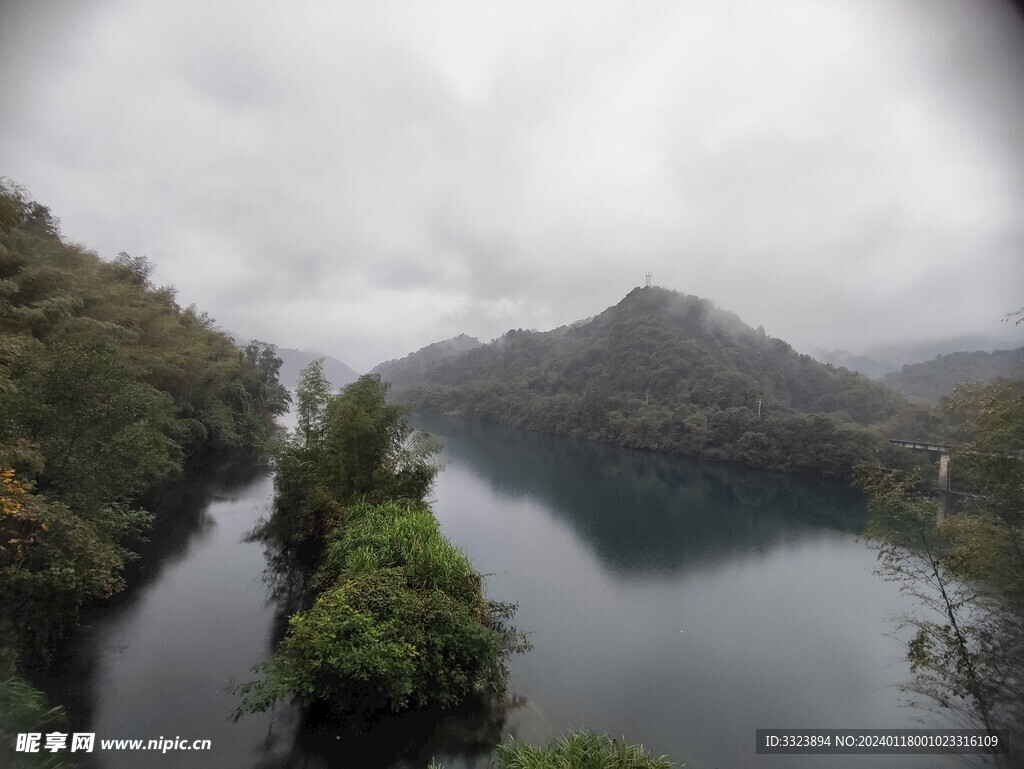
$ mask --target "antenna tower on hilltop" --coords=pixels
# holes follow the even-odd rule
[[[652,284],[652,273],[647,272],[645,276],[645,283],[644,288],[650,288]]]

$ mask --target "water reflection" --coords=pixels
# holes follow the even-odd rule
[[[416,426],[438,435],[445,444],[445,455],[450,461],[464,466],[502,494],[530,498],[570,525],[610,570],[623,575],[649,571],[672,572],[703,560],[737,554],[807,532],[810,526],[858,534],[864,527],[866,512],[860,497],[847,488],[812,479],[717,465],[466,421],[416,415]]]
[[[238,703],[224,685],[252,678],[251,667],[271,654],[298,599],[294,582],[273,577],[263,545],[248,538],[259,517],[268,514],[273,488],[267,464],[245,460],[163,494],[164,510],[139,563],[132,567],[129,591],[84,629],[79,653],[56,698],[71,703],[72,727],[108,738],[178,736],[213,740],[210,753],[135,754],[110,752],[86,756],[83,767],[216,767],[222,769],[314,769],[345,766],[423,769],[433,757],[450,769],[483,769],[502,734],[543,742],[570,728],[588,727],[639,741],[693,767],[817,767],[815,758],[752,756],[753,729],[796,726],[855,727],[912,725],[913,714],[899,708],[895,684],[906,677],[902,645],[886,636],[887,617],[905,607],[895,589],[872,576],[873,555],[853,536],[863,526],[863,506],[853,494],[830,485],[459,421],[417,419],[444,440],[450,466],[439,478],[435,508],[445,531],[489,577],[490,598],[520,603],[515,625],[533,633],[534,651],[512,659],[512,689],[526,700],[506,713],[470,707],[458,713],[418,712],[325,728],[302,722],[297,708],[287,706],[231,724],[226,717]],[[849,767],[939,767],[935,761],[858,757]]]
[[[920,713],[901,707],[897,684],[908,676],[903,643],[886,635],[892,618],[908,608],[897,588],[873,575],[874,556],[856,536],[864,524],[864,504],[850,491],[812,480],[683,461],[674,458],[455,420],[418,418],[415,423],[442,438],[450,465],[438,480],[435,509],[445,531],[489,577],[488,593],[495,600],[520,602],[515,624],[532,635],[534,651],[512,660],[512,685],[529,703],[508,716],[507,730],[523,739],[544,743],[568,729],[585,728],[629,737],[692,767],[819,767],[820,756],[755,756],[753,740],[757,728],[914,726]],[[933,756],[856,756],[842,765],[877,768],[950,766]]]

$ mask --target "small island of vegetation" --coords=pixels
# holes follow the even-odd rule
[[[455,705],[470,697],[502,699],[507,681],[506,654],[525,647],[522,638],[507,625],[515,607],[486,600],[482,577],[441,532],[436,519],[424,500],[440,467],[437,442],[409,427],[403,407],[385,402],[388,386],[375,375],[367,375],[333,395],[317,361],[302,372],[298,392],[298,429],[278,450],[274,514],[262,533],[293,553],[305,573],[311,606],[291,616],[286,636],[274,656],[259,668],[264,678],[237,687],[243,699],[235,715],[267,709],[278,700],[296,697],[309,714],[336,720],[352,713]]]

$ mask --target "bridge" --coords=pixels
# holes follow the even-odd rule
[[[938,444],[928,442],[891,439],[888,441],[894,445],[910,449],[921,450],[938,453],[950,453],[955,447],[950,445]]]
[[[914,440],[889,439],[890,444],[908,449],[929,452],[933,459],[937,456],[939,462],[938,475],[938,485],[943,501],[940,514],[944,516],[950,509],[950,499],[953,494],[964,496],[977,496],[967,492],[953,492],[952,487],[952,452],[959,451],[963,453],[987,456],[1002,457],[1024,461],[1024,451],[1020,451],[1003,454],[999,453],[979,452],[970,449],[964,450],[957,446]]]
[[[952,481],[952,452],[956,447],[949,445],[912,440],[889,439],[890,444],[908,449],[929,452],[933,457],[937,455],[939,463],[938,470],[938,486],[942,496],[942,505],[940,509],[940,516],[944,516],[949,511]]]

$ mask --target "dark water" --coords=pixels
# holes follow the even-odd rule
[[[225,684],[251,678],[250,667],[266,657],[281,626],[280,606],[268,588],[264,548],[245,537],[270,504],[272,486],[267,467],[248,462],[217,474],[167,499],[178,511],[159,528],[127,595],[88,626],[61,695],[71,703],[72,730],[96,732],[98,737],[211,739],[210,752],[96,751],[86,764],[99,767],[423,767],[433,756],[450,768],[487,766],[489,746],[504,733],[543,742],[570,728],[590,728],[641,743],[691,767],[947,767],[934,756],[755,756],[755,728],[917,726],[920,713],[901,707],[897,684],[908,676],[901,642],[888,636],[892,617],[906,608],[895,587],[873,575],[874,556],[857,537],[865,515],[860,501],[847,490],[803,479],[720,467],[455,420],[416,420],[445,441],[448,466],[436,485],[434,507],[446,533],[487,574],[490,597],[519,603],[518,628],[532,632],[533,652],[512,659],[512,689],[523,701],[502,720],[486,720],[474,714],[417,714],[335,734],[305,732],[291,707],[231,723],[226,718],[237,702]]]

